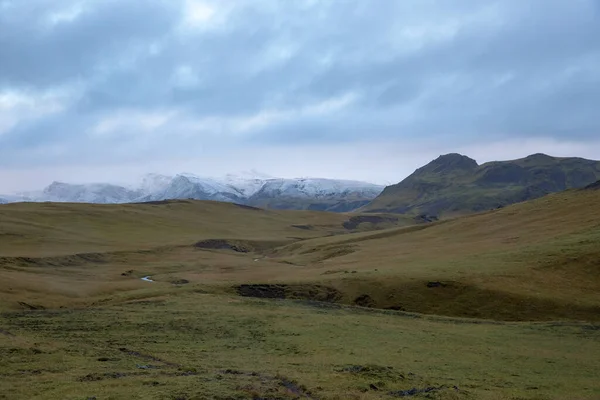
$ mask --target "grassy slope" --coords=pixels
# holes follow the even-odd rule
[[[396,307],[420,312],[503,319],[529,320],[534,319],[600,319],[600,272],[597,261],[600,256],[600,191],[569,191],[494,211],[428,225],[388,230],[384,232],[355,234],[347,236],[313,239],[281,248],[277,254],[287,260],[329,272],[322,279],[342,291],[346,302],[351,302],[361,295],[369,295],[377,307]],[[429,281],[447,283],[447,287],[427,288]],[[330,257],[332,249],[345,250],[340,256]],[[346,271],[357,271],[347,276]]]
[[[248,208],[226,203],[193,201],[175,201],[163,204],[135,204],[113,205],[53,203],[19,203],[0,206],[0,256],[49,256],[53,255],[122,250],[135,250],[170,245],[190,244],[202,239],[215,238],[231,238],[265,240],[286,240],[290,238],[305,238],[321,236],[326,234],[343,232],[342,223],[348,216],[329,213],[268,211]],[[292,227],[296,224],[312,225],[314,229],[307,230]]]
[[[322,211],[345,212],[354,210],[367,204],[370,200],[363,197],[348,198],[343,200],[329,199],[325,198],[319,199],[308,199],[278,196],[274,198],[251,198],[248,204],[258,207],[271,209],[290,210],[307,210]]]
[[[300,295],[324,284],[337,289],[348,304],[361,294],[369,294],[378,307],[402,305],[407,310],[452,315],[492,317],[505,320],[580,319],[597,322],[600,227],[599,191],[570,191],[493,212],[433,224],[318,238],[345,230],[339,227],[349,215],[296,212],[266,212],[207,202],[178,203],[165,206],[10,205],[0,207],[1,236],[0,308],[0,399],[84,398],[95,396],[99,399],[139,398],[160,399],[268,398],[359,399],[391,398],[389,391],[456,384],[461,390],[448,389],[432,394],[437,399],[594,399],[600,396],[597,378],[600,328],[592,323],[507,323],[420,316],[399,311],[383,311],[298,302],[249,299],[227,294],[227,289],[238,283],[297,283]],[[193,248],[197,240],[219,237],[256,249],[251,253]],[[20,311],[19,301],[56,310]],[[447,287],[427,288],[428,281],[449,282]],[[309,239],[286,245],[275,244],[293,237]],[[137,279],[152,274],[154,284]],[[77,252],[103,252],[86,256],[73,256]],[[190,281],[182,286],[170,283],[183,279]]]
[[[194,243],[206,239],[227,239],[230,243],[255,250],[303,239],[350,232],[342,224],[353,220],[354,214],[323,213],[304,211],[269,211],[216,202],[190,201],[175,201],[159,204],[96,205],[86,204],[47,204],[31,203],[0,205],[0,309],[18,307],[19,302],[50,307],[92,299],[95,295],[139,288],[140,282],[136,277],[158,273],[175,274],[180,278],[196,278],[205,281],[220,281],[234,275],[259,277],[273,275],[283,264],[275,262],[252,263],[255,256],[224,251],[202,251],[194,247]],[[413,223],[409,217],[374,224],[364,223],[352,227],[352,230],[371,229]],[[248,270],[249,260],[253,268]]]
[[[596,372],[600,369],[600,330],[591,325],[547,324],[505,324],[417,317],[394,312],[378,313],[356,308],[320,308],[288,301],[280,302],[196,293],[192,287],[175,291],[156,286],[145,293],[150,299],[76,310],[9,313],[0,314],[0,327],[6,334],[0,336],[0,399],[85,399],[94,396],[98,399],[298,399],[345,400],[394,399],[388,392],[446,385],[460,388],[410,398],[506,400],[597,399],[600,393]]]
[[[469,158],[455,154],[443,156],[420,169],[399,184],[387,187],[379,196],[359,211],[389,211],[416,214],[422,213],[440,216],[454,216],[462,214],[483,211],[541,197],[547,194],[571,188],[582,188],[600,178],[600,161],[595,161],[576,158],[558,158],[539,154],[516,160],[499,162],[491,162],[479,165]]]

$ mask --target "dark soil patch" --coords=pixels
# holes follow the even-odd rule
[[[323,302],[337,302],[341,297],[341,293],[335,289],[330,287],[319,285],[296,285],[274,284],[245,284],[234,287],[238,294],[245,297],[249,297],[273,299],[292,299],[307,300]]]
[[[364,294],[362,295],[357,297],[353,302],[355,305],[363,307],[374,307],[376,303],[375,302],[369,295]]]
[[[427,287],[430,288],[436,288],[449,286],[447,284],[442,282],[436,281],[431,281],[427,283]]]
[[[113,372],[109,372],[101,374],[97,373],[88,374],[77,379],[78,381],[83,382],[88,382],[101,381],[107,379],[119,379],[124,378],[130,376],[143,375],[143,373],[135,373]]]
[[[102,264],[106,263],[111,255],[107,253],[81,253],[67,256],[43,257],[38,258],[30,257],[0,257],[0,265],[14,267],[59,267],[82,266],[90,263],[97,264]]]
[[[404,390],[395,391],[388,393],[392,396],[399,397],[407,397],[414,396],[422,394],[432,393],[441,391],[446,390],[450,390],[459,391],[459,388],[456,386],[448,387],[450,386],[442,386],[438,387],[415,388]]]
[[[30,310],[43,310],[46,308],[40,305],[35,305],[29,304],[25,302],[18,302],[18,304],[22,306],[24,308]]]
[[[398,218],[394,217],[388,217],[372,215],[361,215],[357,216],[354,216],[350,218],[342,224],[345,229],[349,230],[353,230],[357,228],[360,224],[365,223],[375,224],[390,223],[394,224],[398,222]]]
[[[197,242],[194,246],[197,248],[205,249],[224,250],[230,250],[243,253],[247,253],[251,251],[251,248],[240,243],[236,243],[228,240],[220,239],[209,239],[203,241]]]
[[[442,316],[461,317],[501,321],[546,321],[569,320],[595,322],[600,320],[600,307],[575,304],[549,299],[520,295],[484,288],[474,285],[451,281],[391,282],[382,283],[359,279],[336,283],[336,288],[343,296],[341,301],[345,304],[383,310],[393,310]],[[356,293],[361,294],[356,298]]]
[[[120,348],[119,351],[128,355],[138,358],[151,361],[158,362],[159,362],[165,365],[173,367],[179,367],[180,365],[178,364],[169,362],[153,356],[151,355],[145,354],[135,351],[130,350],[126,348]]]
[[[171,282],[174,285],[181,285],[188,284],[189,282],[189,280],[183,279],[179,279]]]
[[[1,328],[0,329],[0,334],[11,337],[15,337],[15,335],[10,332],[5,330]]]
[[[314,228],[314,226],[310,225],[291,225],[291,227],[304,230],[313,230]]]
[[[232,203],[236,206],[244,209],[256,211],[264,211],[264,210],[260,208],[247,205],[243,204],[236,203]]]
[[[253,285],[243,284],[236,287],[238,294],[245,297],[268,298],[272,298],[285,299],[286,297],[285,285],[271,285],[267,284],[263,285]]]
[[[250,252],[259,253],[264,252],[280,246],[290,244],[291,240],[279,241],[254,241],[248,240],[226,239],[207,239],[197,242],[194,246],[195,248],[207,250],[227,250],[242,253],[252,253]]]
[[[318,400],[305,386],[295,381],[280,375],[273,376],[256,372],[246,372],[237,370],[227,369],[219,373],[226,375],[241,376],[260,381],[260,386],[256,387],[249,385],[241,389],[252,394],[251,398],[254,400],[280,400],[288,399],[290,394],[295,399],[307,399]],[[282,394],[286,397],[281,397]],[[260,393],[261,391],[264,395]]]
[[[404,307],[399,305],[394,305],[396,306],[391,306],[383,308],[386,310],[399,311],[407,311]]]
[[[415,217],[414,220],[417,223],[429,223],[436,222],[440,219],[438,217],[434,215],[422,214]]]

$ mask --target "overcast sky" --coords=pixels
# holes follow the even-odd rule
[[[282,177],[309,176],[362,179],[379,183],[395,183],[437,155],[459,151],[481,161],[522,157],[535,152],[600,159],[600,0],[379,0],[213,0],[0,0],[0,192],[37,188],[56,180],[75,182],[130,180],[145,172],[191,172],[209,177],[251,169]]]

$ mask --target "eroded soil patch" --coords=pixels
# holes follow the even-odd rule
[[[178,364],[162,360],[162,359],[155,357],[151,355],[145,354],[125,348],[121,348],[118,350],[125,354],[141,359],[151,361],[158,362],[171,367],[179,367],[180,365]]]
[[[362,224],[366,223],[375,225],[380,224],[395,224],[400,220],[395,217],[388,217],[372,215],[359,215],[357,216],[352,216],[346,221],[342,224],[345,229],[350,230],[354,230],[358,228]]]
[[[253,297],[267,299],[292,299],[309,301],[313,303],[333,303],[381,310],[409,312],[454,317],[462,317],[502,321],[542,321],[563,320],[596,321],[600,320],[600,307],[563,303],[550,299],[521,296],[505,292],[490,290],[473,285],[450,281],[392,282],[372,281],[361,279],[331,281],[331,286],[316,284],[243,284],[234,287],[238,294],[245,297]]]
[[[297,399],[310,399],[317,400],[318,398],[309,390],[303,385],[295,381],[284,376],[278,375],[274,376],[255,372],[246,372],[229,369],[220,372],[225,375],[232,375],[238,377],[245,377],[251,381],[247,384],[238,388],[255,400],[286,399],[290,398]]]
[[[505,321],[540,321],[563,320],[600,321],[600,307],[559,302],[558,300],[520,295],[484,288],[471,284],[449,281],[400,282],[384,282],[353,279],[334,282],[333,286],[343,295],[340,301],[345,304],[377,309],[394,310],[449,316]]]
[[[331,287],[320,285],[298,285],[276,284],[243,284],[235,287],[238,294],[245,297],[250,297],[274,299],[293,299],[308,300],[326,302],[335,302],[341,300],[341,293]]]
[[[230,239],[205,239],[194,244],[195,248],[207,250],[227,250],[242,253],[260,253],[274,248],[280,246],[285,245],[290,243],[290,241],[254,241]]]

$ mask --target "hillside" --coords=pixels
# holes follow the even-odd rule
[[[5,282],[27,282],[31,271],[62,276],[61,265],[77,266],[71,272],[88,270],[80,279],[79,290],[101,284],[127,286],[136,282],[120,278],[122,271],[135,270],[140,275],[151,275],[158,281],[184,279],[192,283],[232,285],[275,282],[301,284],[293,290],[297,295],[320,299],[319,294],[334,290],[337,301],[349,304],[359,303],[379,308],[397,308],[417,312],[496,319],[594,319],[600,315],[600,280],[595,262],[600,256],[600,190],[572,190],[476,215],[430,223],[422,219],[381,214],[346,214],[300,211],[269,211],[221,202],[183,201],[119,205],[55,204],[8,204],[0,207],[0,267],[19,266],[24,269],[4,277]],[[429,290],[427,282],[443,282],[441,290]],[[369,301],[357,300],[362,296]]]
[[[600,340],[600,215],[598,190],[570,190],[479,214],[423,224],[424,219],[395,215],[264,210],[227,203],[199,201],[167,201],[141,204],[109,205],[32,203],[0,205],[0,376],[0,392],[10,399],[75,398],[169,398],[386,399],[403,397],[448,399],[597,399]]]
[[[379,308],[396,309],[436,314],[510,320],[565,319],[600,320],[600,269],[597,261],[600,257],[600,190],[563,192],[489,212],[417,226],[307,240],[277,248],[277,257],[320,273],[322,284],[337,289],[342,302]]]
[[[327,213],[323,212],[265,210],[232,203],[208,201],[182,200],[170,200],[132,204],[27,203],[13,203],[0,205],[0,256],[18,256],[41,257],[80,253],[151,249],[156,247],[191,244],[202,239],[226,238],[246,240],[289,241],[345,233],[358,230],[378,229],[422,222],[411,218],[371,216],[363,223],[345,227],[349,221],[355,221],[356,214]]]
[[[450,154],[442,156],[416,171],[400,183],[386,187],[380,195],[360,210],[368,212],[389,212],[415,214],[422,214],[439,217],[457,215],[488,210],[541,197],[547,194],[573,188],[582,188],[600,179],[600,162],[578,158],[557,158],[542,154],[535,154],[519,160],[491,162],[480,165],[473,159],[459,154]]]

